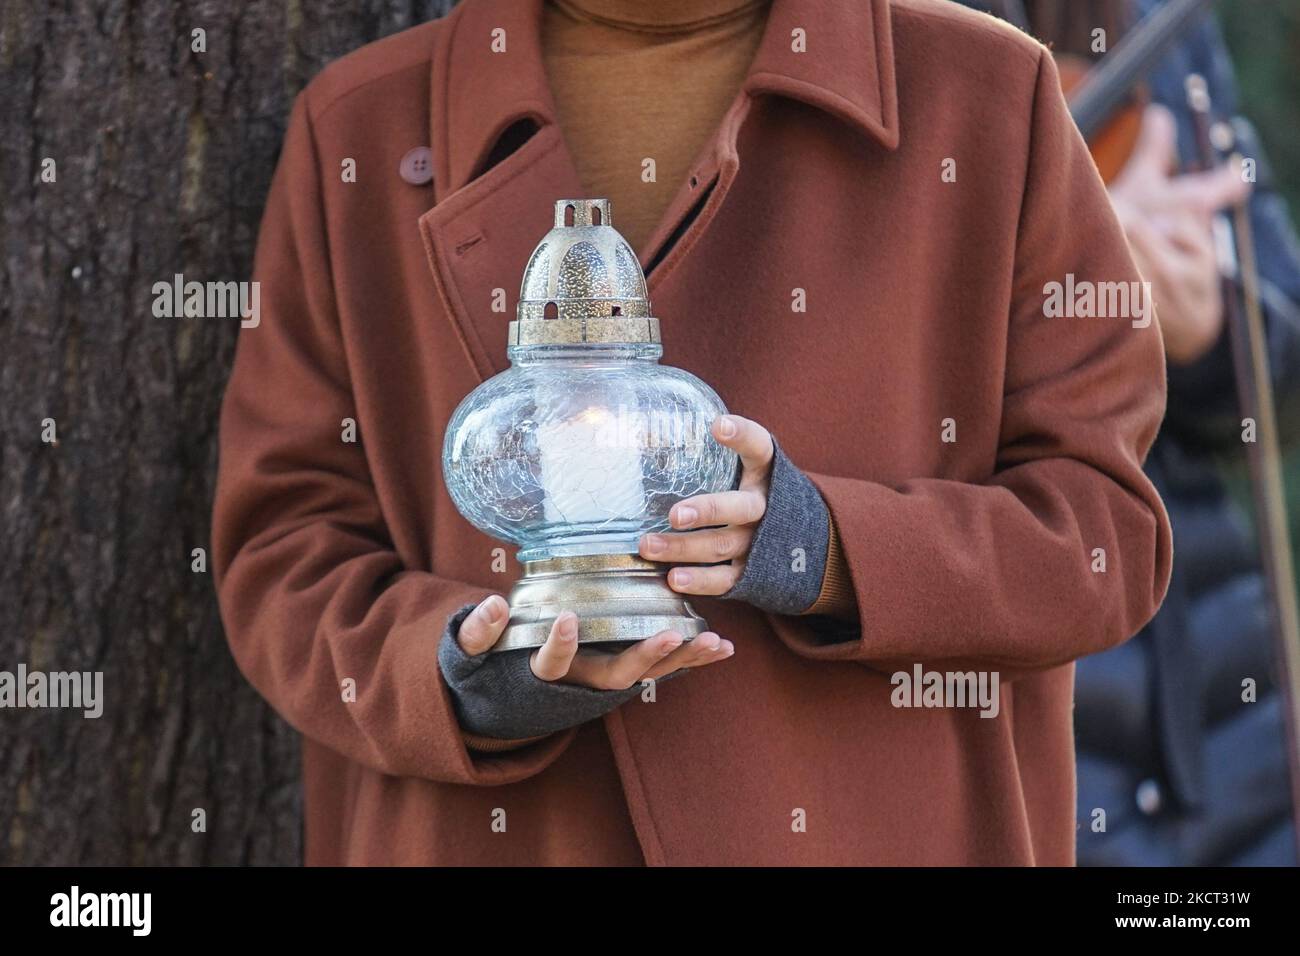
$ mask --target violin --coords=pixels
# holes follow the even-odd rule
[[[1112,108],[1104,120],[1096,124],[1090,135],[1084,134],[1091,154],[1104,183],[1111,184],[1127,163],[1136,145],[1142,124],[1144,111],[1150,100],[1144,86],[1135,85],[1126,92],[1125,101]],[[1085,85],[1094,69],[1092,62],[1076,54],[1058,53],[1054,55],[1063,90],[1074,114],[1073,103],[1079,89]]]
[[[1105,57],[1096,63],[1074,54],[1057,54],[1055,58],[1070,111],[1086,141],[1104,181],[1111,183],[1127,162],[1136,144],[1142,123],[1142,114],[1150,98],[1141,82],[1167,50],[1187,34],[1211,4],[1212,0],[1169,0],[1129,30]]]

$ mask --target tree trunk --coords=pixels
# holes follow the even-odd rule
[[[324,64],[364,43],[444,13],[450,0],[314,0],[207,2],[13,0],[0,13],[0,621],[0,671],[98,671],[103,673],[103,715],[94,720],[73,709],[0,708],[0,864],[285,864],[301,860],[299,741],[237,672],[224,641],[209,566],[194,571],[194,549],[208,550],[219,407],[239,327],[237,319],[155,318],[152,286],[179,273],[198,281],[248,280],[259,219],[293,97]],[[193,48],[200,28],[207,50]]]

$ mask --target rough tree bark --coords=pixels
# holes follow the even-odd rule
[[[191,571],[193,548],[207,549],[219,406],[238,330],[237,319],[158,319],[152,315],[152,285],[178,274],[202,281],[247,280],[260,214],[293,96],[325,63],[371,40],[442,14],[451,0],[227,0],[219,2],[5,0],[0,7],[0,649],[0,670],[103,671],[105,708],[97,721],[70,710],[0,709],[0,864],[182,864],[297,863],[301,855],[298,740],[238,674],[224,641],[209,571]],[[41,440],[46,418],[55,420],[57,445]],[[206,32],[206,53],[191,49],[194,29]],[[55,160],[56,182],[41,181],[45,159]],[[191,828],[196,808],[206,812],[206,833]]]

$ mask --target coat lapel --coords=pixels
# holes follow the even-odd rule
[[[520,279],[528,259],[539,240],[553,225],[553,197],[579,195],[580,186],[557,126],[544,126],[519,150],[421,216],[419,224],[426,251],[443,306],[456,327],[463,349],[481,377],[486,378],[506,368],[507,327],[517,304]]]
[[[432,59],[430,132],[435,168],[435,204],[418,222],[439,295],[469,361],[484,379],[506,368],[506,328],[515,308],[522,269],[540,237],[551,227],[552,203],[557,197],[586,195],[558,124],[541,51],[542,0],[468,0],[455,8],[437,37]],[[774,0],[760,48],[734,104],[700,158],[691,178],[709,198],[705,203],[685,184],[642,253],[643,267],[657,260],[647,277],[653,294],[687,253],[723,199],[740,163],[735,147],[739,128],[755,98],[774,95],[804,102],[859,128],[892,150],[899,142],[888,0],[869,0],[864,11],[815,0]],[[515,151],[494,165],[496,143],[522,123],[537,131]],[[679,235],[679,223],[700,210],[688,233]],[[793,38],[806,41],[806,52]]]
[[[438,293],[469,361],[483,379],[508,366],[505,350],[508,321],[513,317],[523,270],[536,243],[552,225],[553,199],[581,194],[580,183],[557,122],[540,49],[541,0],[488,0],[457,5],[438,34],[432,59],[430,135],[435,165],[435,206],[420,217],[419,226]],[[523,123],[536,130],[517,150],[490,167],[493,148],[506,131]]]

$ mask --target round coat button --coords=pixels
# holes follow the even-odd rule
[[[1146,779],[1140,783],[1136,790],[1135,801],[1139,809],[1144,815],[1153,816],[1159,812],[1163,804],[1163,796],[1158,782],[1152,779]]]
[[[430,182],[433,177],[432,158],[431,149],[426,146],[412,148],[402,158],[399,165],[399,173],[404,180],[413,185],[424,185]]]

